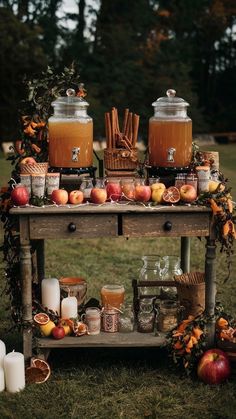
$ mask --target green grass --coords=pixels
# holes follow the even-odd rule
[[[236,386],[235,374],[225,384],[218,386],[207,386],[194,379],[182,377],[173,369],[164,351],[159,349],[101,349],[90,348],[86,349],[56,350],[51,353],[49,360],[52,370],[51,378],[43,385],[28,385],[24,391],[19,394],[12,395],[5,392],[0,393],[0,417],[17,419],[28,418],[97,418],[106,419],[111,417],[132,419],[151,418],[168,418],[211,419],[235,418],[236,402],[235,396]],[[116,239],[95,239],[72,241],[59,240],[46,242],[46,275],[58,277],[70,275],[85,277],[88,283],[88,296],[99,297],[100,288],[106,282],[119,282],[124,284],[128,298],[132,298],[131,281],[136,276],[141,266],[141,256],[147,254],[179,254],[179,239],[125,239],[120,237]],[[218,286],[217,299],[223,303],[227,311],[235,315],[236,299],[236,263],[233,264],[231,279],[227,284],[223,284],[226,270],[225,256],[218,251],[217,262],[217,280]],[[6,342],[8,351],[13,349],[22,350],[21,336],[15,332],[5,332],[11,326],[8,296],[3,293],[0,300],[0,339]],[[212,146],[212,149],[220,151],[221,169],[230,180],[235,198],[236,184],[235,174],[236,145]],[[204,270],[205,239],[193,238],[191,242],[191,270]],[[0,159],[1,174],[0,185],[4,184],[9,180],[10,168],[8,163]],[[5,282],[3,264],[1,264],[0,290],[3,290]]]

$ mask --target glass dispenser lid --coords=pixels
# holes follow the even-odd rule
[[[169,89],[166,91],[166,95],[167,96],[158,98],[155,102],[152,103],[152,106],[165,109],[166,108],[186,108],[190,104],[183,99],[176,96],[176,91],[173,89]]]
[[[75,90],[71,88],[68,88],[66,91],[66,96],[61,96],[57,98],[53,103],[52,101],[52,106],[55,107],[59,106],[64,107],[70,107],[78,109],[85,108],[89,106],[89,103],[85,100],[83,96],[77,96]]]

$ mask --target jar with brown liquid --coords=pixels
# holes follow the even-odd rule
[[[148,145],[149,149],[149,163],[151,166],[163,168],[185,168],[190,165],[192,154],[192,122],[187,113],[187,107],[190,105],[183,99],[175,96],[176,90],[170,89],[166,91],[167,97],[161,97],[155,101],[152,105],[154,108],[154,116],[150,118],[149,123]]]
[[[93,120],[87,113],[88,102],[83,98],[75,96],[75,91],[72,89],[67,89],[66,93],[67,97],[59,97],[51,104],[54,109],[54,115],[49,118],[49,163],[51,167],[62,168],[82,168],[91,167],[93,163]]]

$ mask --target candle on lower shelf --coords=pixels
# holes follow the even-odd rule
[[[4,371],[2,367],[0,367],[0,392],[4,391],[5,387],[5,380]]]
[[[54,278],[50,278],[48,279],[44,279],[43,278],[41,287],[42,293],[42,305],[50,310],[52,310],[60,315],[60,287],[58,279]]]
[[[0,341],[0,368],[3,368],[3,360],[6,354],[6,348],[5,344],[1,339]]]
[[[24,357],[22,353],[16,352],[12,352],[8,353],[4,358],[4,368],[5,378],[6,390],[9,392],[14,393],[24,389],[25,385],[25,372]]]
[[[77,316],[77,310],[78,306],[77,299],[75,296],[69,296],[65,298],[64,298],[61,303],[61,317],[64,318],[76,318]]]

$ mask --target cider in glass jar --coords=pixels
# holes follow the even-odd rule
[[[190,165],[192,154],[192,120],[188,117],[187,112],[188,103],[183,99],[175,96],[176,92],[172,89],[168,89],[166,97],[162,97],[156,100],[152,105],[154,108],[154,116],[150,118],[149,123],[148,145],[149,149],[149,163],[151,166],[165,168],[185,168]]]

